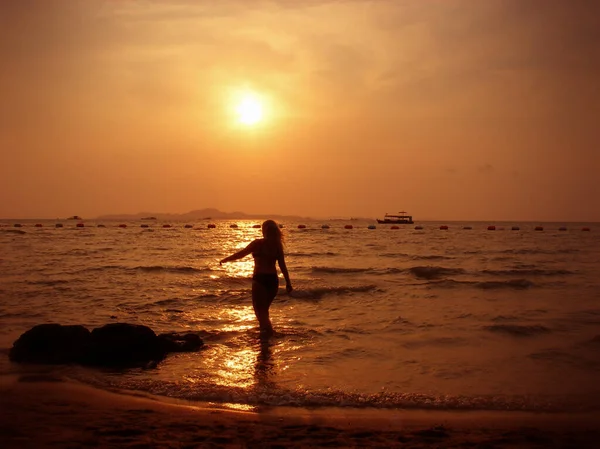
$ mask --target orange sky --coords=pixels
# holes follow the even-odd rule
[[[206,207],[266,214],[375,217],[404,209],[419,219],[600,221],[600,125],[600,3],[593,0],[345,0],[220,0],[216,2],[185,0],[23,0],[0,2],[0,177],[0,218],[48,218],[148,211],[178,213]],[[235,122],[233,97],[242,90],[251,90],[264,99],[264,119],[256,127],[246,127]]]

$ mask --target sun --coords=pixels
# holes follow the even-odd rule
[[[237,114],[237,118],[240,123],[249,126],[259,123],[263,118],[263,107],[259,98],[250,94],[243,96],[236,106],[235,110]]]

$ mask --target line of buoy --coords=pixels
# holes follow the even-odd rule
[[[497,230],[504,230],[505,228],[501,226],[489,225],[486,229],[490,231]],[[569,230],[568,226],[561,226],[557,228],[561,233]],[[532,229],[535,231],[544,231],[545,227],[537,225]],[[16,228],[21,228],[27,226],[21,223],[14,223],[12,226]],[[342,228],[349,230],[354,229],[355,225],[347,224]],[[32,227],[39,228],[45,227],[43,223],[35,223]],[[440,225],[439,230],[448,230],[451,228],[447,225]],[[297,225],[297,229],[307,229],[307,224],[301,224]],[[55,223],[54,228],[64,228],[64,223]],[[217,228],[216,223],[211,223],[206,226],[209,229]],[[583,226],[580,231],[590,232],[591,228],[587,226]],[[378,229],[376,225],[370,224],[366,228],[371,230]],[[121,223],[115,226],[121,228],[126,228],[129,226],[125,223]],[[86,226],[83,222],[78,222],[75,227],[82,228]],[[185,224],[183,227],[187,229],[195,228],[193,224]],[[518,226],[512,226],[509,230],[518,231],[522,228]],[[260,224],[255,224],[250,227],[257,230],[262,227]],[[422,230],[425,228],[421,225],[416,225],[413,230]],[[239,228],[238,224],[234,223],[229,225],[230,228],[235,229]],[[401,227],[393,224],[389,229],[396,230],[400,229]],[[172,224],[163,224],[161,228],[173,228]],[[324,223],[320,229],[330,229],[330,225]],[[473,226],[463,226],[462,230],[472,230]],[[142,228],[150,228],[149,224],[144,223],[139,226]],[[105,228],[105,224],[97,224],[97,228]],[[0,224],[0,228],[10,226],[10,224]],[[280,229],[285,226],[279,225]]]

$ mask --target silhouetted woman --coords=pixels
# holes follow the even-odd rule
[[[283,246],[283,239],[281,231],[276,222],[272,220],[266,220],[262,225],[263,238],[254,240],[245,248],[221,260],[219,264],[240,259],[250,254],[254,256],[254,266],[252,288],[252,300],[254,311],[259,323],[261,336],[270,336],[274,333],[269,314],[269,309],[278,291],[279,285],[279,279],[277,274],[276,261],[285,279],[287,293],[293,290],[285,261]]]

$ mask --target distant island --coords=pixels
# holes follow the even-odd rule
[[[177,220],[184,221],[220,219],[242,220],[243,219],[258,219],[262,220],[266,219],[283,220],[307,220],[311,219],[310,217],[290,216],[286,215],[266,214],[251,214],[238,211],[232,212],[224,212],[214,208],[205,208],[180,214],[149,212],[142,212],[135,214],[119,214],[103,215],[96,218],[96,220],[122,220],[126,221],[143,220]]]

